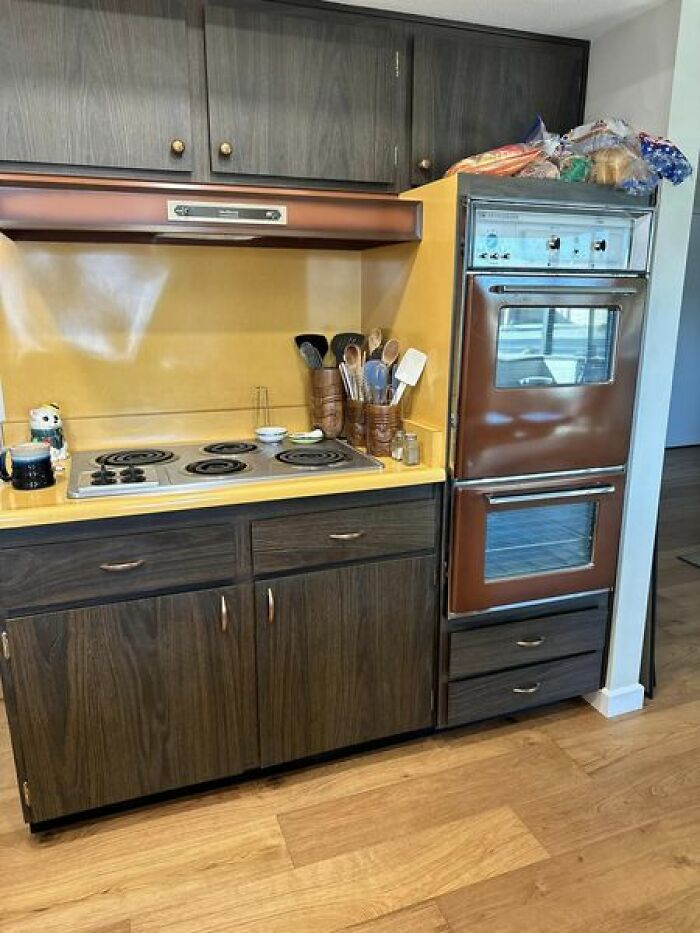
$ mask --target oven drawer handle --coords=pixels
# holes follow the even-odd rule
[[[555,384],[555,379],[550,376],[528,376],[520,379],[519,381],[519,385],[524,386],[535,386],[539,385],[544,386],[550,386]]]
[[[528,493],[507,495],[486,495],[487,502],[491,505],[500,505],[526,503],[576,498],[587,498],[613,494],[616,488],[611,485],[602,486],[583,489]]]
[[[364,536],[365,532],[363,531],[355,531],[357,532],[339,533],[330,533],[329,536],[330,539],[336,541],[353,541],[358,539]]]
[[[517,686],[511,689],[514,694],[525,695],[531,695],[536,693],[541,687],[541,682],[536,682],[525,686]]]
[[[626,297],[637,296],[638,290],[631,288],[609,286],[577,285],[524,285],[520,286],[494,285],[489,288],[490,292],[496,294],[592,294]]]
[[[540,635],[531,638],[527,638],[516,641],[516,646],[524,648],[535,648],[541,646],[545,640],[545,636]]]
[[[141,567],[145,564],[145,559],[139,559],[120,563],[109,563],[101,564],[100,567],[101,571],[117,573],[132,571]]]

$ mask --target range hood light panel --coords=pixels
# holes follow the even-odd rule
[[[169,222],[188,223],[204,223],[287,226],[287,206],[278,204],[251,204],[231,202],[176,200],[167,200],[167,218]]]

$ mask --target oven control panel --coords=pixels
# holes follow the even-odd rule
[[[471,215],[469,266],[473,269],[583,270],[645,272],[647,267],[651,224],[651,212],[612,211],[603,213],[576,209],[541,210],[512,206],[495,205],[487,207],[476,206]]]

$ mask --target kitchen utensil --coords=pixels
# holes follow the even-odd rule
[[[289,435],[289,439],[292,443],[300,445],[308,445],[317,443],[324,439],[323,431],[319,429],[306,432],[295,432]]]
[[[367,352],[370,357],[380,346],[381,348],[383,338],[381,329],[375,327],[369,334],[367,340]]]
[[[331,341],[331,350],[335,357],[339,365],[344,359],[344,352],[346,347],[350,344],[355,344],[361,347],[364,345],[365,339],[363,334],[355,332],[344,332],[335,335]]]
[[[409,348],[404,355],[398,365],[395,376],[398,383],[398,387],[392,400],[392,406],[398,406],[407,385],[415,386],[421,375],[427,361],[427,355],[414,348]]]
[[[0,450],[0,478],[6,482],[10,482],[15,489],[28,491],[46,488],[55,484],[55,478],[51,461],[51,446],[47,443],[24,443]],[[9,452],[12,462],[11,471],[7,466],[7,456]]]
[[[334,367],[326,367],[313,370],[311,374],[312,394],[312,412],[313,426],[322,430],[325,437],[330,438],[337,438],[342,432],[344,413],[344,396],[339,368]]]
[[[367,385],[369,398],[375,404],[385,404],[386,400],[386,392],[389,381],[389,368],[380,360],[368,360],[364,368],[364,377]]]
[[[286,428],[279,426],[266,426],[255,429],[255,433],[257,438],[264,443],[278,443],[286,436],[288,432]]]
[[[353,386],[349,376],[346,364],[344,362],[340,362],[338,367],[346,394],[349,399],[353,399]]]
[[[400,348],[398,340],[395,338],[391,338],[386,343],[382,349],[381,358],[382,362],[388,367],[391,367],[398,359]]]
[[[317,348],[308,342],[303,342],[299,348],[300,353],[310,369],[315,370],[321,369],[323,365],[323,359]]]
[[[344,353],[344,361],[354,390],[350,395],[357,400],[363,400],[365,395],[364,391],[363,376],[362,352],[359,346],[353,343],[351,343],[346,346]]]
[[[269,425],[271,419],[270,415],[269,394],[267,386],[256,386],[255,389],[256,396],[255,401],[255,422],[256,428],[263,427]]]
[[[328,352],[329,346],[327,338],[323,335],[317,334],[302,334],[295,336],[294,340],[300,350],[303,343],[310,343],[320,355],[322,362]]]

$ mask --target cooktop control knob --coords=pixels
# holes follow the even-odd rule
[[[607,243],[605,239],[600,239],[593,242],[593,250],[595,251],[604,252],[607,247]]]
[[[547,246],[548,250],[559,250],[561,247],[561,241],[560,237],[556,236],[551,236],[548,241]]]

